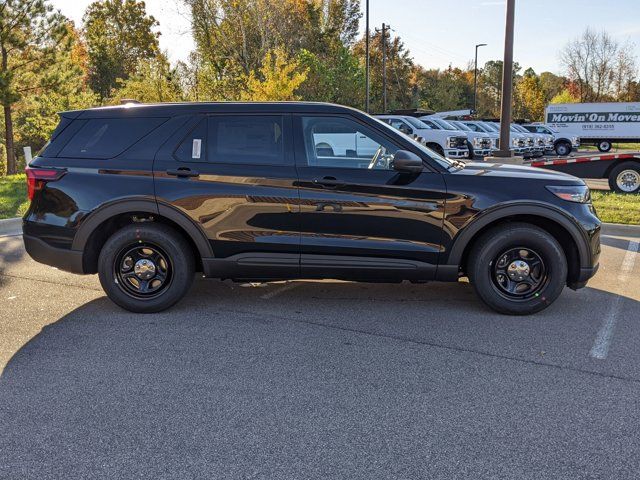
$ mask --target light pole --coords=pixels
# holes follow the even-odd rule
[[[510,142],[510,129],[512,114],[512,98],[513,76],[513,50],[514,28],[514,22],[515,0],[507,0],[506,5],[505,47],[504,52],[502,83],[501,108],[500,127],[500,150],[494,154],[498,157],[511,157]]]
[[[370,109],[370,82],[369,77],[370,73],[369,48],[369,38],[370,34],[369,25],[369,0],[366,0],[365,7],[366,30],[365,35],[365,76],[365,88],[366,92],[365,109],[366,113],[369,113]]]
[[[477,66],[478,48],[483,46],[487,46],[487,44],[481,43],[483,44],[479,44],[475,45],[475,55],[474,78],[474,83],[473,106],[473,113],[475,114],[477,110]]]

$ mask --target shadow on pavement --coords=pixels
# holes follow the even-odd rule
[[[474,462],[479,469],[491,452],[484,452],[488,427],[504,428],[493,448],[519,463],[532,458],[526,445],[537,444],[535,463],[541,476],[558,468],[554,442],[548,443],[549,432],[567,417],[548,409],[563,389],[575,389],[572,379],[559,381],[560,369],[537,369],[527,381],[517,363],[502,368],[494,358],[481,367],[470,364],[475,357],[456,358],[452,353],[400,341],[381,341],[382,334],[370,335],[287,320],[318,309],[318,301],[292,293],[276,298],[277,311],[262,315],[259,291],[238,297],[237,302],[220,302],[201,291],[206,282],[200,282],[186,304],[157,315],[134,315],[118,309],[105,298],[95,299],[46,327],[12,357],[0,378],[0,478],[45,478],[134,477],[157,478],[390,478],[399,472],[414,479],[429,465],[438,465],[440,474],[457,475]],[[477,316],[459,323],[445,316],[436,319],[441,330],[457,329],[459,336],[474,323],[484,329],[485,322],[498,321],[520,327],[520,336],[527,334],[526,319],[491,315],[476,304],[471,309]],[[429,308],[446,308],[447,297],[425,304],[408,305],[405,317],[431,316]],[[403,317],[381,316],[374,321],[391,334],[402,328]],[[518,409],[534,408],[525,400],[532,394],[541,408],[518,418]],[[357,283],[332,290],[357,297],[362,290]],[[376,305],[356,314],[364,324],[375,316]],[[428,336],[435,323],[429,318],[422,330],[405,335]],[[390,294],[398,306],[404,295],[399,286],[391,286]],[[214,287],[217,296],[230,289],[219,282]],[[600,297],[610,302],[617,296],[600,290]],[[607,398],[616,398],[614,386],[607,388]],[[581,453],[588,456],[595,446],[587,445]],[[607,404],[608,413],[615,415],[618,407]],[[592,319],[596,329],[601,319]],[[599,407],[583,405],[581,410]]]

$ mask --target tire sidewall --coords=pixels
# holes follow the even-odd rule
[[[555,149],[556,153],[560,156],[566,156],[570,154],[571,152],[571,145],[566,142],[559,142]],[[563,150],[564,148],[564,152],[563,154]]]
[[[640,165],[632,162],[626,162],[618,165],[612,169],[609,175],[608,181],[610,189],[618,193],[627,194],[640,194],[640,186],[635,190],[630,192],[623,190],[618,186],[617,182],[617,178],[620,173],[626,170],[633,170],[640,174]]]
[[[178,302],[186,293],[190,287],[194,276],[194,259],[188,243],[174,230],[165,225],[157,224],[147,225],[130,225],[114,233],[105,243],[100,253],[98,261],[98,271],[100,283],[110,299],[124,309],[138,313],[149,313],[158,312],[166,309]],[[119,253],[128,246],[133,246],[141,242],[148,242],[159,246],[169,258],[172,270],[172,281],[158,297],[147,299],[137,299],[125,293],[117,283],[115,276],[114,262]]]
[[[612,143],[608,141],[604,140],[599,142],[598,141],[597,147],[600,152],[605,153],[611,150],[612,146]]]
[[[567,262],[561,246],[552,236],[538,227],[530,226],[516,226],[491,231],[485,234],[473,250],[471,254],[472,263],[470,271],[470,279],[476,291],[480,297],[488,306],[501,313],[516,315],[525,315],[541,311],[555,301],[562,291],[566,284],[567,274]],[[532,249],[540,256],[547,270],[547,280],[545,285],[536,297],[521,301],[510,300],[499,293],[498,287],[494,283],[492,277],[492,264],[502,252],[515,247],[523,247]]]

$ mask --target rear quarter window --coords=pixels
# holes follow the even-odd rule
[[[90,119],[86,123],[65,146],[60,153],[60,157],[103,159],[113,158],[126,150],[167,120],[167,118],[102,118],[100,119]]]

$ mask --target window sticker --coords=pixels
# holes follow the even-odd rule
[[[201,157],[201,150],[202,140],[200,139],[195,139],[194,137],[192,147],[192,158],[195,159],[200,159]]]

